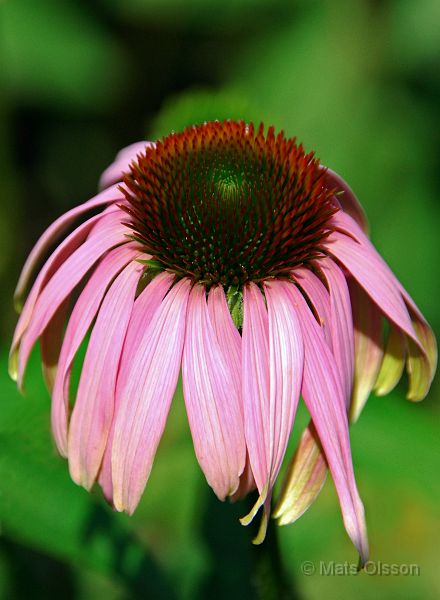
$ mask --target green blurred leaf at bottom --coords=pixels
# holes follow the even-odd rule
[[[109,576],[122,583],[125,589],[134,595],[144,594],[156,598],[173,598],[174,594],[157,564],[135,536],[128,517],[112,513],[96,495],[90,495],[73,484],[69,477],[66,463],[56,455],[49,431],[49,405],[47,393],[43,388],[35,354],[30,364],[29,387],[32,391],[32,397],[21,397],[12,382],[2,378],[0,382],[1,411],[0,436],[0,519],[2,536],[19,543],[74,565],[86,567]],[[6,362],[3,352],[2,361],[2,371]]]

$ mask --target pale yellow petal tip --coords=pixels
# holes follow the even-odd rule
[[[22,312],[24,304],[23,297],[20,295],[16,295],[18,296],[14,296],[13,304],[15,312],[18,314],[19,314]]]
[[[114,493],[113,500],[113,509],[117,512],[121,513],[125,513],[129,516],[132,516],[136,508],[138,503],[134,505],[129,505],[129,503],[125,503],[122,497],[116,493]]]
[[[417,403],[423,401],[426,397],[429,390],[429,389],[421,393],[417,393],[417,392],[413,390],[409,390],[406,395],[406,399],[409,401]]]
[[[277,526],[283,526],[291,524],[296,520],[296,518],[292,519],[289,517],[289,513],[288,512],[282,513],[281,514],[279,510],[276,515],[274,513],[273,518],[276,519]]]
[[[17,384],[18,390],[23,396],[25,392],[23,379],[19,380],[18,371],[18,351],[10,355],[8,366],[8,371],[9,375],[13,381]]]
[[[391,326],[388,337],[385,351],[376,381],[373,387],[373,392],[378,396],[385,396],[393,390],[401,378],[405,367],[406,347],[405,336],[397,327]]]
[[[364,402],[362,405],[357,405],[353,404],[350,406],[349,413],[349,424],[355,424],[357,421],[360,415],[365,404]]]
[[[382,385],[378,386],[373,387],[373,392],[376,396],[381,397],[388,395],[392,390],[394,388],[390,388],[390,386]]]
[[[316,479],[315,483],[306,490],[302,487],[302,493],[298,493],[291,489],[291,494],[284,494],[279,500],[272,517],[276,519],[279,526],[283,526],[291,524],[298,520],[312,505],[319,495],[323,487],[327,477],[327,466],[325,465],[319,472],[315,474]]]
[[[273,513],[273,517],[278,520],[278,525],[286,525],[294,522],[305,513],[317,498],[326,480],[328,467],[318,436],[311,421],[304,431],[289,466],[284,480],[282,489]]]
[[[370,385],[358,385],[355,380],[353,387],[349,409],[349,417],[348,419],[350,424],[354,424],[358,419],[369,398],[371,389]]]
[[[76,468],[69,464],[69,473],[72,480],[75,484],[83,488],[89,493],[95,481],[90,482],[84,469],[80,468]]]
[[[18,378],[18,372],[17,365],[12,363],[10,360],[8,367],[8,372],[11,379],[15,382],[17,382]]]
[[[373,388],[373,393],[377,396],[381,397],[389,394],[396,386],[400,380],[403,373],[405,362],[404,357],[400,362],[393,365],[388,364],[385,368],[381,369],[377,380]]]
[[[289,498],[285,495],[280,497],[272,513],[272,518],[276,520],[278,525],[284,525],[293,522],[289,520],[289,515],[292,509],[292,502],[289,502]]]
[[[279,526],[283,526],[291,524],[298,520],[302,515],[306,512],[313,500],[308,503],[302,506],[300,510],[296,510],[295,506],[280,507],[276,507],[276,510],[272,516],[276,519]]]
[[[420,354],[420,355],[409,356],[407,363],[407,371],[409,383],[406,396],[407,400],[414,402],[420,402],[426,397],[430,389],[432,379],[430,367],[429,363],[425,356]]]
[[[257,535],[253,538],[252,543],[254,545],[261,545],[264,541],[266,536],[269,518],[268,511],[264,510],[261,521],[259,529]]]
[[[272,518],[278,521],[278,520],[282,518],[284,513],[284,508],[283,503],[280,498],[272,513]]]
[[[239,519],[240,523],[244,526],[248,526],[253,520],[255,516],[262,504],[262,503],[259,502],[260,498],[255,504],[249,513],[243,517]]]
[[[249,513],[243,517],[239,519],[240,523],[244,526],[248,526],[251,523],[258,511],[265,502],[267,498],[268,485],[267,483],[262,492]]]
[[[116,512],[125,512],[126,508],[122,500],[122,499],[121,495],[116,491],[118,490],[113,489],[113,507]]]

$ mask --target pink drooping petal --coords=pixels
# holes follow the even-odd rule
[[[318,263],[327,280],[328,286],[330,293],[330,313],[331,323],[330,327],[331,333],[333,354],[342,379],[347,409],[350,403],[354,370],[354,344],[353,323],[351,303],[349,291],[345,276],[341,270],[334,262],[328,259],[320,261]]]
[[[231,370],[232,375],[238,383],[238,387],[240,391],[240,406],[243,416],[242,379],[242,339],[232,319],[227,303],[226,297],[222,286],[215,286],[211,288],[208,298],[208,308],[210,319],[215,331],[220,348]],[[231,496],[231,500],[234,501],[244,498],[248,493],[254,490],[256,486],[248,456],[247,455],[245,466],[243,472],[240,477],[239,487],[233,496]]]
[[[326,480],[328,465],[317,433],[311,421],[303,432],[283,482],[283,487],[277,502],[273,515],[280,525],[290,524],[297,520],[308,509],[318,496]]]
[[[395,276],[377,252],[369,240],[354,221],[340,210],[333,218],[335,226],[343,227],[347,234],[335,231],[327,238],[326,243],[327,250],[340,262],[365,290],[386,316],[392,321],[420,347],[420,344],[398,286]],[[349,236],[353,230],[356,240]]]
[[[337,188],[337,198],[343,210],[354,219],[366,234],[368,234],[368,221],[364,211],[356,196],[346,181],[342,177],[332,170],[325,167],[321,167],[326,170],[325,183],[328,188]]]
[[[302,382],[304,358],[304,351],[303,340],[297,314],[291,307],[290,299],[287,295],[283,285],[278,281],[274,280],[265,282],[264,288],[267,305],[269,322],[270,412],[271,433],[273,437],[271,473],[270,484],[273,485],[278,474],[285,454],[299,398]]]
[[[132,144],[121,150],[116,156],[114,162],[102,173],[99,183],[99,188],[104,189],[113,184],[122,180],[123,173],[128,171],[130,163],[136,159],[137,155],[144,152],[146,147],[153,145],[151,142],[141,141]]]
[[[324,336],[330,348],[333,348],[333,342],[331,330],[331,322],[332,322],[330,305],[331,305],[329,293],[322,281],[317,277],[307,268],[302,267],[295,269],[292,273],[292,277],[306,294],[310,303],[313,307],[315,315],[323,330]]]
[[[309,269],[301,267],[292,271],[292,277],[306,294],[321,327],[324,337],[336,360],[344,386],[344,393],[347,409],[349,405],[353,374],[354,350],[352,317],[347,285],[344,275],[339,272],[333,273],[333,269],[340,269],[327,257],[324,261],[319,261],[314,265],[319,277]],[[317,497],[324,483],[328,467],[312,421],[304,432],[293,458],[284,482],[284,490],[277,504],[276,514],[280,524],[291,523],[301,516],[311,505]],[[324,271],[323,263],[329,263],[328,271]],[[344,356],[344,352],[349,352],[351,357]],[[327,289],[324,285],[322,281],[326,281]],[[341,289],[337,288],[340,283]]]
[[[58,368],[54,384],[52,396],[52,428],[55,441],[59,451],[63,456],[67,456],[67,433],[70,375],[73,361],[79,347],[94,319],[107,289],[115,277],[126,265],[131,260],[135,260],[140,254],[140,249],[136,243],[128,243],[111,251],[101,260],[88,281],[75,304],[67,326],[61,351]]]
[[[241,391],[239,383],[221,349],[209,317],[204,286],[196,284],[191,291],[188,304],[185,340],[182,363],[182,381],[186,408],[194,445],[196,456],[209,484],[221,501],[235,492],[239,484],[239,478],[244,469],[246,454],[241,405]]]
[[[135,356],[139,345],[152,318],[155,313],[159,308],[174,279],[174,275],[164,272],[155,277],[147,286],[137,298],[134,305],[124,344],[123,355],[125,368],[130,365],[131,361]],[[113,490],[112,467],[111,461],[114,433],[115,419],[113,419],[98,479],[98,482],[102,489],[104,496],[109,503],[113,506]],[[118,398],[116,396],[115,401],[115,415],[117,410],[117,402]]]
[[[113,247],[127,242],[126,232],[127,228],[120,221],[119,210],[102,217],[102,223],[100,223],[100,234],[89,238],[72,254],[63,263],[43,289],[36,303],[30,324],[23,336],[18,358],[18,384],[22,385],[25,367],[32,348],[58,308],[80,282],[90,269],[104,253]]]
[[[325,339],[334,356],[344,389],[344,397],[347,409],[349,408],[354,366],[354,345],[352,313],[349,292],[345,277],[340,268],[328,258],[317,263],[321,276],[325,278],[330,294],[325,288],[320,280],[311,271],[300,269],[293,274],[307,295],[319,316]],[[325,481],[328,466],[312,422],[304,432],[291,462],[284,482],[282,494],[277,504],[275,516],[279,519],[280,524],[292,523],[308,509],[317,497]]]
[[[134,302],[136,289],[144,268],[140,263],[130,262],[117,277],[106,294],[100,309],[92,331],[81,373],[76,399],[70,422],[68,444],[69,469],[72,479],[89,490],[94,482],[102,460],[113,416],[116,379],[124,340]]]
[[[284,457],[296,410],[302,381],[304,353],[301,331],[296,312],[292,308],[290,300],[281,282],[277,281],[269,281],[264,284],[267,307],[267,318],[261,293],[255,284],[250,284],[245,287],[245,297],[243,331],[244,401],[246,435],[249,457],[260,497],[250,514],[249,519],[253,517],[256,508],[265,503],[270,495]],[[266,357],[268,365],[266,376],[265,387],[258,388],[258,378],[256,370],[260,367],[257,356],[259,349],[257,344],[259,339],[268,345]],[[245,519],[241,521],[245,524],[250,521]],[[264,532],[260,529],[261,535],[264,540]]]
[[[328,462],[339,498],[344,522],[347,532],[358,550],[363,564],[368,558],[368,547],[364,511],[356,486],[353,469],[348,431],[348,424],[343,387],[338,372],[335,360],[324,338],[322,330],[317,323],[299,290],[292,284],[280,282],[290,296],[293,308],[298,312],[304,343],[305,355],[302,394],[318,434]]]
[[[437,348],[435,338],[430,327],[409,295],[383,260],[377,253],[371,243],[358,225],[349,216],[339,212],[332,217],[335,226],[342,232],[347,232],[347,237],[337,231],[329,237],[328,242],[335,236],[344,237],[341,257],[341,242],[338,249],[339,258],[379,306],[389,319],[403,331],[408,338],[408,357],[407,366],[409,377],[409,386],[408,399],[421,400],[427,393],[433,378],[437,362]],[[355,273],[355,262],[358,262],[358,274]],[[378,291],[381,285],[383,290]]]
[[[355,422],[359,416],[375,384],[383,357],[382,322],[382,315],[378,307],[355,281],[349,281],[353,317],[355,358],[353,387],[349,413],[350,422]]]
[[[40,340],[41,357],[42,363],[43,374],[48,391],[52,392],[57,371],[58,363],[63,340],[63,329],[69,306],[68,300],[65,300],[59,307],[43,333]]]
[[[124,345],[124,352],[123,357],[124,363],[128,365],[134,358],[137,353],[138,348],[144,336],[146,329],[149,325],[153,316],[158,309],[173,283],[175,279],[174,275],[165,271],[154,277],[137,298],[134,305]]]
[[[244,287],[244,309],[242,341],[243,400],[244,412],[245,434],[251,467],[261,499],[259,506],[263,504],[269,489],[270,470],[272,461],[271,450],[272,442],[269,429],[270,413],[269,337],[268,316],[263,296],[256,284],[250,283]]]
[[[119,511],[133,512],[138,503],[149,476],[158,444],[162,435],[171,402],[177,383],[181,363],[186,321],[186,310],[191,283],[184,277],[169,292],[154,315],[140,341],[136,353],[128,364],[123,355],[117,384],[115,424],[112,445],[112,465],[113,501],[115,508]]]
[[[38,240],[29,255],[21,272],[14,295],[14,302],[19,309],[22,299],[37,267],[40,262],[51,247],[64,232],[67,228],[73,224],[78,217],[91,210],[106,204],[110,204],[124,200],[124,196],[117,186],[112,186],[88,201],[70,210],[54,221]]]
[[[241,411],[243,403],[241,391],[242,387],[242,375],[241,364],[242,358],[241,337],[233,322],[227,303],[226,297],[222,286],[213,286],[210,291],[208,298],[208,310],[211,323],[214,329],[219,346],[229,369],[234,380],[234,389],[240,390],[239,394]]]
[[[424,348],[421,340],[415,339],[401,327],[404,332],[409,335],[426,355],[431,354],[431,358],[437,355],[435,339],[429,326],[416,304],[389,267],[377,252],[368,238],[356,222],[344,213],[338,212],[332,218],[334,226],[347,235],[355,240],[360,245],[365,247],[366,251],[374,255],[380,270],[388,277],[389,281],[393,283],[394,287],[400,294],[406,308],[409,312],[413,324],[418,323],[421,328],[426,330],[428,336],[433,343]]]
[[[10,352],[9,367],[10,376],[15,380],[17,379],[18,361],[18,349],[22,338],[31,320],[35,305],[43,288],[54,273],[83,242],[93,227],[102,217],[101,215],[96,215],[81,225],[64,240],[56,249],[43,266],[31,290],[21,313],[17,324],[15,330]]]

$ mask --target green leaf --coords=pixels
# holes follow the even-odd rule
[[[49,430],[49,403],[39,372],[37,356],[34,352],[29,369],[28,388],[33,391],[25,399],[19,395],[12,381],[0,380],[1,413],[0,436],[0,480],[2,484],[0,496],[0,519],[3,534],[20,542],[77,565],[82,565],[113,577],[122,582],[127,590],[139,594],[151,593],[153,597],[173,597],[173,592],[158,566],[144,545],[136,538],[132,522],[127,516],[114,513],[102,501],[99,494],[89,494],[73,484],[69,477],[66,462],[56,454]],[[3,352],[1,364],[5,364],[6,358]]]

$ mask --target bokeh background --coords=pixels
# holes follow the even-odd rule
[[[32,358],[23,398],[7,377],[6,357],[15,319],[11,295],[21,266],[37,237],[57,215],[94,195],[98,177],[121,147],[143,138],[153,139],[192,123],[229,117],[265,122],[294,135],[349,181],[369,214],[373,241],[416,300],[435,330],[439,330],[440,49],[440,3],[436,0],[3,0],[0,5],[0,275],[1,279],[0,466],[0,598],[49,598],[84,599],[166,598],[179,599],[254,598],[251,570],[255,556],[248,531],[237,523],[247,507],[218,503],[197,467],[179,392],[143,501],[134,517],[112,513],[97,491],[89,495],[70,481],[65,463],[56,453],[49,432],[49,398],[42,382],[37,349]],[[373,561],[419,565],[419,575],[306,576],[300,567],[304,561],[356,562],[355,552],[344,531],[332,482],[328,481],[319,499],[298,523],[279,529],[282,560],[297,599],[439,598],[440,594],[439,562],[439,383],[421,405],[406,402],[404,382],[388,398],[371,398],[351,434],[358,484],[366,506]],[[302,408],[293,435],[292,446],[307,416]]]

